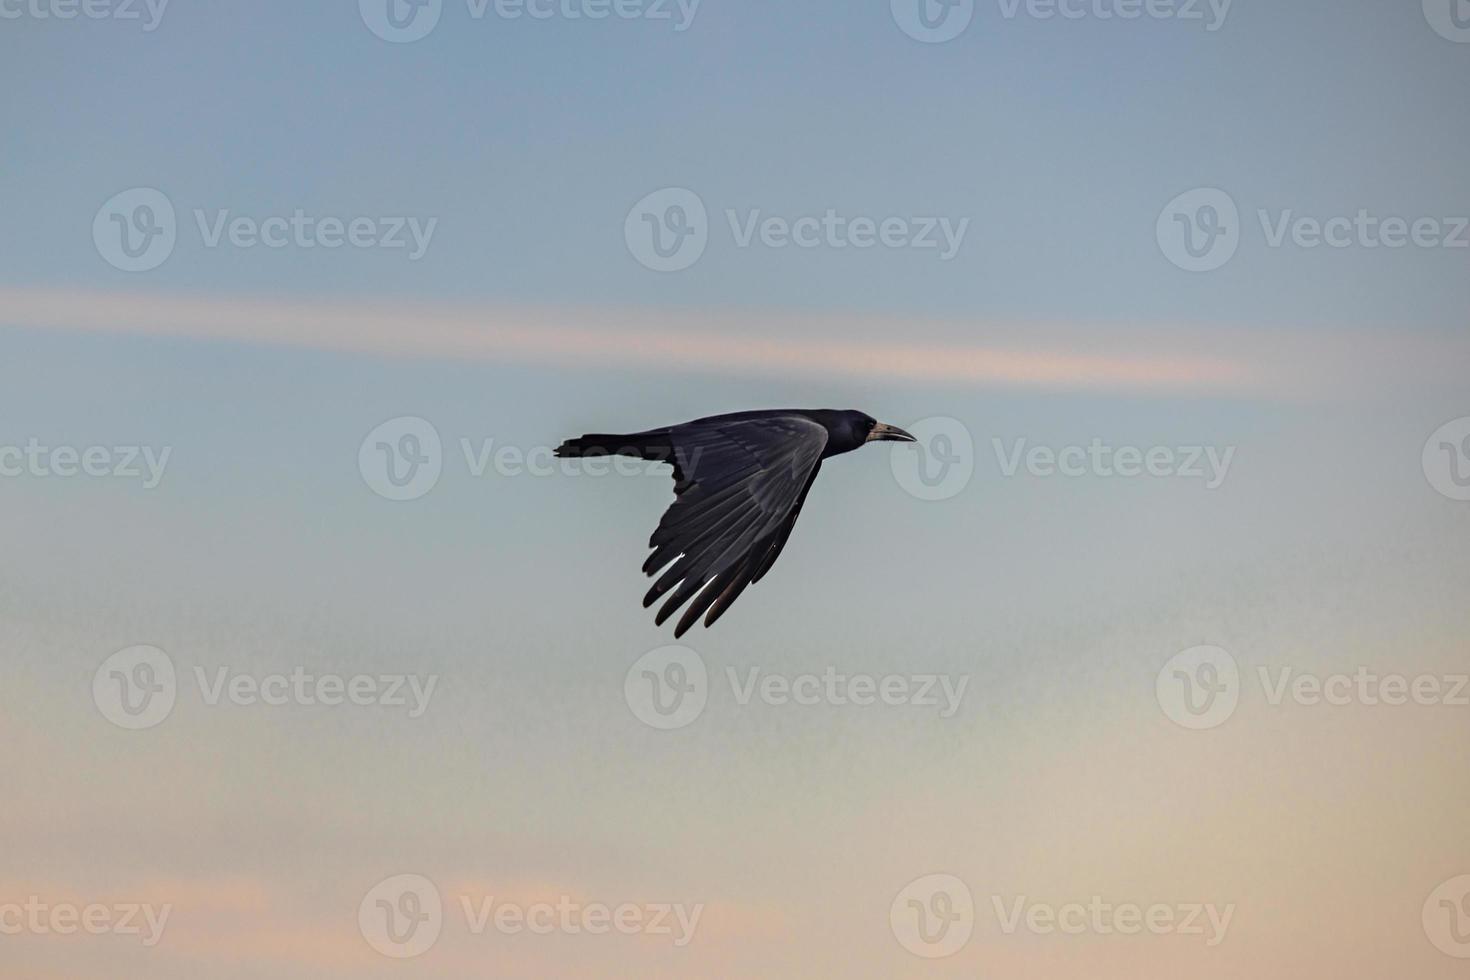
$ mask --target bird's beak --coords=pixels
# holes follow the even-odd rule
[[[865,441],[888,441],[911,442],[917,441],[914,436],[899,427],[883,423],[877,423],[870,432]]]

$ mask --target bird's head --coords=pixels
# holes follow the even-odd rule
[[[828,455],[850,451],[870,442],[886,441],[915,442],[915,437],[897,426],[879,422],[864,412],[848,410],[826,413],[828,417],[822,420],[829,432]]]

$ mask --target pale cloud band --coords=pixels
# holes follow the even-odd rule
[[[1023,324],[941,321],[897,323],[873,316],[599,311],[429,306],[360,301],[268,300],[183,294],[67,291],[0,286],[0,322],[16,327],[224,341],[394,357],[535,363],[574,368],[671,369],[745,376],[825,377],[1077,390],[1298,398],[1356,391],[1362,384],[1455,382],[1454,364],[1466,364],[1470,340],[1440,336],[1395,337],[1392,358],[1384,357],[1389,342],[1360,331],[1263,331],[1220,327]]]

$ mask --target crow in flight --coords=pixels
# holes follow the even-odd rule
[[[671,463],[677,500],[664,513],[648,544],[653,550],[642,568],[651,577],[667,566],[643,599],[645,609],[673,589],[655,617],[659,626],[690,599],[694,600],[676,625],[675,636],[680,637],[707,611],[705,627],[712,625],[750,583],[761,580],[783,548],[823,460],[875,441],[915,441],[913,435],[857,411],[817,410],[760,410],[721,415],[633,434],[589,434],[564,442],[555,453],[559,457],[582,457],[614,454]]]

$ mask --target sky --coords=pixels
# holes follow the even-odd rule
[[[0,364],[0,527],[14,559],[0,573],[0,841],[0,978],[693,977],[1456,977],[1470,953],[1469,743],[1470,215],[1461,96],[1470,77],[1470,8],[1461,0],[1397,4],[1031,0],[760,3],[729,0],[341,0],[325,4],[0,0]],[[826,463],[779,563],[712,628],[675,638],[640,607],[645,541],[673,494],[663,467],[600,471],[551,461],[560,440],[760,407],[854,407],[919,435],[916,446],[871,446]]]

